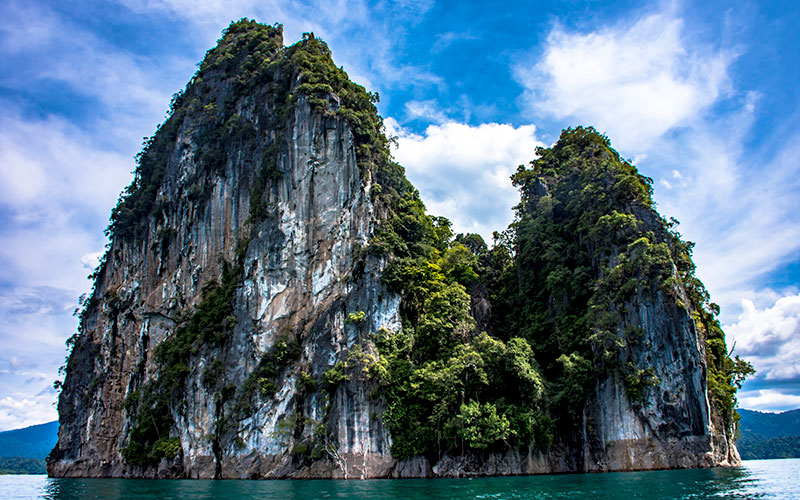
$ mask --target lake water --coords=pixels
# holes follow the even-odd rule
[[[426,500],[449,499],[584,499],[632,500],[637,499],[800,499],[800,459],[746,461],[741,467],[727,468],[620,473],[534,476],[462,479],[337,481],[329,480],[226,481],[178,480],[72,479],[52,479],[45,476],[0,476],[0,498],[5,500],[18,499],[114,499],[119,500],[148,499],[262,499],[266,500],[361,499],[403,499]]]

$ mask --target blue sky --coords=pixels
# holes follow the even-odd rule
[[[773,411],[800,407],[800,202],[800,29],[800,5],[795,2],[635,2],[569,1],[496,3],[463,1],[323,2],[140,0],[55,2],[6,0],[0,10],[0,431],[56,419],[52,383],[65,356],[64,340],[75,331],[77,298],[91,287],[86,279],[106,243],[103,232],[121,189],[130,182],[134,155],[165,115],[171,94],[182,88],[229,21],[245,17],[284,25],[287,45],[309,30],[330,43],[335,59],[358,82],[381,94],[380,111],[399,145],[394,154],[419,189],[431,213],[451,217],[457,230],[489,234],[508,225],[518,196],[507,178],[519,164],[531,160],[535,146],[552,144],[563,127],[586,124],[608,134],[614,146],[655,181],[655,198],[663,215],[679,219],[684,237],[695,242],[698,273],[721,308],[730,347],[754,363],[759,374],[740,391],[741,407]]]

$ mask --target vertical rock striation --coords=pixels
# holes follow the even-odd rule
[[[59,401],[59,442],[47,461],[52,476],[235,478],[332,477],[412,477],[507,474],[710,466],[738,461],[729,429],[712,420],[707,394],[705,345],[696,327],[683,286],[651,294],[639,288],[619,309],[624,325],[642,333],[636,348],[624,349],[620,363],[639,368],[652,367],[646,387],[633,399],[618,369],[595,375],[574,429],[557,433],[550,449],[536,444],[393,458],[393,438],[382,418],[390,402],[381,355],[374,339],[377,331],[389,335],[409,327],[403,308],[408,292],[383,278],[399,247],[413,247],[396,215],[419,197],[390,158],[373,102],[377,98],[351,82],[332,63],[326,46],[311,35],[291,47],[284,47],[281,28],[241,21],[230,26],[183,93],[174,96],[171,114],[139,155],[136,178],[112,214],[111,242],[75,334]],[[486,285],[472,287],[473,314],[481,330],[501,331]],[[640,221],[659,230],[659,221],[647,210]]]
[[[207,63],[190,84],[170,118],[161,128],[140,160],[141,165],[156,155],[165,168],[156,183],[152,212],[123,228],[118,216],[111,244],[82,317],[80,334],[76,337],[59,406],[61,426],[59,442],[50,459],[49,474],[60,476],[226,477],[264,477],[286,475],[303,462],[284,452],[322,426],[336,438],[337,453],[385,457],[389,438],[376,417],[382,409],[370,402],[358,384],[344,385],[333,393],[303,391],[298,377],[316,380],[352,346],[362,329],[399,328],[398,296],[387,292],[379,279],[384,260],[363,253],[376,224],[375,207],[369,195],[371,181],[357,165],[355,140],[347,121],[336,114],[337,96],[330,94],[329,113],[313,109],[307,96],[290,95],[299,83],[298,70],[290,61],[268,73],[265,83],[237,96],[235,76]],[[159,345],[176,335],[185,311],[195,310],[203,301],[205,285],[238,267],[231,309],[223,320],[226,339],[201,346],[191,343],[181,399],[172,398],[169,409],[181,447],[172,457],[127,461],[122,457],[138,419],[130,396],[143,393],[163,375],[157,355]],[[291,362],[257,380],[254,395],[241,392],[265,355],[273,351],[277,340],[298,351]],[[268,29],[267,42],[274,40],[267,62],[281,61],[283,48],[279,29]],[[254,32],[230,30],[222,45],[241,51],[241,40]],[[364,311],[366,320],[358,326],[345,322],[349,313]],[[209,143],[209,137],[225,133],[219,145]],[[237,398],[240,408],[232,409],[226,399]],[[216,362],[218,380],[208,383]],[[331,475],[334,467],[329,466],[316,474]],[[210,50],[207,59],[227,57]],[[137,179],[139,190],[149,179]],[[170,427],[153,430],[166,435]]]

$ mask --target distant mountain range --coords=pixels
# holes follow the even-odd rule
[[[768,413],[750,410],[741,409],[737,410],[741,416],[740,425],[740,435],[736,445],[743,459],[800,458],[800,409],[791,410],[780,413]]]
[[[47,423],[9,431],[0,432],[0,474],[45,474],[45,459],[54,446],[57,440],[58,422],[54,421]]]

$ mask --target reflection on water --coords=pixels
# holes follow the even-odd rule
[[[221,499],[308,500],[329,498],[434,500],[443,499],[594,499],[624,500],[643,499],[750,499],[755,498],[800,499],[800,460],[747,461],[743,467],[622,473],[558,475],[467,479],[338,481],[324,480],[292,481],[212,481],[182,480],[50,479],[43,476],[0,476],[0,496],[7,499],[34,498],[57,500],[93,498],[129,500],[148,499]]]

